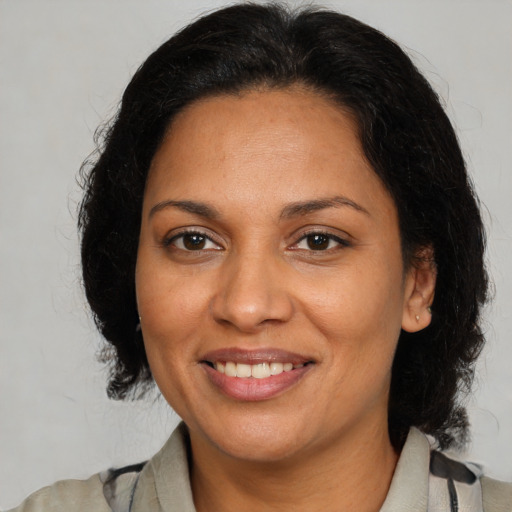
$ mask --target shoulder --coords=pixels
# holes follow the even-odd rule
[[[424,512],[470,511],[487,512],[512,512],[512,483],[499,482],[483,475],[481,467],[458,459],[457,454],[452,453],[448,454],[435,450],[426,435],[415,428],[411,428],[398,462],[388,495],[381,512],[390,512],[416,510]]]
[[[97,512],[124,512],[129,510],[133,495],[133,491],[139,475],[144,466],[144,463],[117,469],[111,469],[93,476],[86,480],[64,480],[43,488],[30,495],[21,505],[6,512],[71,512],[75,510]]]
[[[512,483],[508,483],[492,479],[485,476],[481,478],[484,512],[512,512]]]
[[[430,459],[429,498],[429,503],[437,503],[444,502],[445,507],[450,503],[450,510],[482,510],[486,512],[512,512],[512,483],[507,483],[492,479],[483,475],[480,466],[474,464],[461,462],[436,451],[432,451]],[[434,510],[439,509],[433,506]]]
[[[103,483],[98,473],[86,480],[64,480],[43,488],[30,495],[22,504],[7,512],[72,512],[73,510],[101,512],[110,512],[111,510],[105,498],[103,491]]]
[[[147,462],[124,467],[119,469],[111,469],[95,475],[87,480],[64,480],[42,489],[29,496],[21,505],[6,512],[71,512],[75,511],[86,512],[100,512],[157,511],[161,511],[160,502],[172,503],[181,512],[194,511],[193,502],[189,478],[188,459],[188,433],[184,424],[180,424],[160,451]]]

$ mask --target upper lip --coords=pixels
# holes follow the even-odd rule
[[[238,348],[223,348],[206,353],[200,360],[211,363],[228,361],[230,362],[250,364],[258,364],[266,362],[277,362],[284,363],[303,364],[314,361],[312,359],[299,354],[279,349],[265,348],[254,349],[250,350]]]

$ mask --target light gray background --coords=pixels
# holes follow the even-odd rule
[[[123,404],[108,401],[104,392],[105,371],[93,358],[99,344],[80,289],[75,210],[80,193],[74,179],[81,162],[93,149],[92,135],[97,125],[112,115],[126,83],[144,58],[179,27],[206,10],[226,3],[212,0],[167,1],[0,0],[0,393],[0,507],[15,506],[27,493],[63,477],[82,478],[110,466],[142,461],[158,449],[179,419],[156,396],[144,402]],[[512,316],[512,153],[512,57],[512,2],[507,0],[403,0],[342,0],[323,3],[356,16],[379,28],[405,46],[444,99],[457,130],[478,191],[486,207],[485,216],[489,232],[489,267],[494,280],[496,300],[487,315],[489,344],[478,369],[475,397],[470,406],[474,438],[469,457],[486,464],[491,475],[512,481]]]

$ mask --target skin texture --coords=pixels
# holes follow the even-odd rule
[[[342,510],[378,510],[386,495],[397,459],[387,433],[387,407],[392,361],[401,327],[411,332],[424,328],[431,321],[427,308],[433,297],[436,274],[428,264],[404,269],[396,209],[392,199],[364,157],[353,118],[329,100],[299,87],[284,90],[252,91],[240,95],[208,98],[190,105],[176,117],[152,163],[145,192],[136,275],[137,298],[146,351],[154,378],[167,401],[189,425],[192,450],[192,484],[198,510]],[[212,351],[236,348],[249,351],[277,349],[295,353],[312,363],[294,384],[266,400],[246,401],[229,396],[211,381],[203,358]],[[320,235],[321,248],[314,251],[314,234]],[[184,228],[207,238],[182,234]],[[200,239],[200,250],[190,243]],[[336,197],[338,202],[317,202]]]

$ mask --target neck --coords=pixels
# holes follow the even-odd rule
[[[338,511],[377,512],[385,500],[398,458],[391,445],[387,429],[378,425],[363,432],[359,428],[356,433],[346,435],[325,447],[319,446],[284,460],[268,462],[242,461],[232,457],[207,444],[204,440],[191,434],[192,454],[191,483],[197,512],[220,512],[238,510],[246,512],[268,512],[279,510],[334,512]]]

